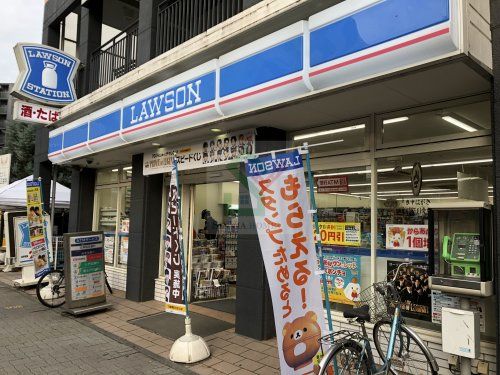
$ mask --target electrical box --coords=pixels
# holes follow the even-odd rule
[[[442,344],[444,352],[462,357],[474,359],[480,354],[480,320],[479,313],[470,311],[442,307]]]

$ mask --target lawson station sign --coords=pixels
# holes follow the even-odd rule
[[[79,60],[57,49],[40,44],[24,43],[19,43],[14,48],[15,53],[20,72],[12,93],[15,96],[44,104],[56,106],[63,106],[76,100],[76,96],[73,81],[75,74],[80,63]]]

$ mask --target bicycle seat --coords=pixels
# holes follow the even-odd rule
[[[364,305],[360,307],[353,308],[350,310],[344,311],[343,316],[348,319],[356,319],[362,321],[369,321],[370,319],[369,305]]]

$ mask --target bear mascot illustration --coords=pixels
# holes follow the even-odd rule
[[[349,284],[348,283],[344,290],[345,297],[351,301],[359,301],[360,297],[361,287],[359,283],[358,282],[357,278],[354,277]]]
[[[308,311],[305,315],[297,318],[291,322],[287,322],[284,326],[283,331],[283,348],[284,358],[287,364],[297,373],[303,374],[316,373],[319,371],[319,366],[313,364],[313,360],[317,354],[320,348],[320,344],[318,340],[321,336],[321,329],[317,321],[317,315],[312,311]],[[308,366],[310,369],[308,373]]]

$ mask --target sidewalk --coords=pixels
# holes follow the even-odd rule
[[[191,370],[201,375],[222,374],[244,375],[249,374],[279,374],[279,363],[276,340],[259,341],[235,334],[233,328],[204,338],[209,346],[212,356],[206,360],[194,365],[186,365]],[[93,326],[99,331],[107,335],[116,337],[141,350],[169,360],[169,352],[174,342],[128,322],[131,320],[163,312],[163,303],[156,301],[151,301],[140,303],[124,299],[124,292],[114,291],[113,295],[108,295],[108,301],[113,304],[113,309],[83,317],[78,318]],[[234,324],[234,315],[209,309],[195,305],[190,305],[191,311]],[[0,272],[0,281],[12,286],[12,280],[20,277],[20,273],[6,273]],[[35,295],[35,289],[25,289],[26,294]]]

